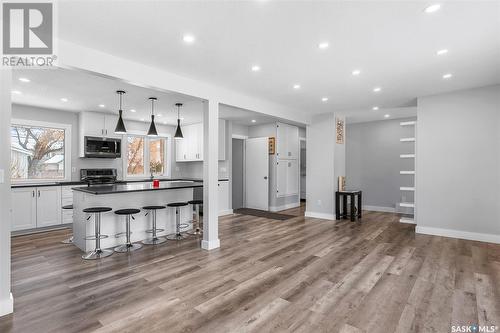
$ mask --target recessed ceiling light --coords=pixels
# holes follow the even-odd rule
[[[182,122],[185,118],[184,117],[180,117],[180,119]]]
[[[323,97],[321,100],[323,101],[321,102],[327,102],[328,100],[328,98],[327,97]]]
[[[160,114],[157,114],[158,117],[162,117],[164,115]]]
[[[18,79],[20,80],[18,81],[25,82],[26,82],[26,83],[31,81],[31,80],[27,78],[22,77]]]
[[[357,76],[360,75],[361,71],[362,70],[355,69],[357,70],[353,70],[352,73],[353,76]]]
[[[251,122],[254,123],[257,121],[254,119],[252,119]]]
[[[373,108],[372,106],[372,110],[376,111],[380,109],[379,108],[378,106],[374,106]]]
[[[292,88],[296,89],[300,89],[302,87],[298,84],[296,84],[292,86],[294,87]]]
[[[443,55],[448,53],[448,50],[446,49],[443,49],[439,50],[435,53],[438,55]]]
[[[131,109],[130,112],[135,113],[137,111],[135,109]]]
[[[439,4],[434,4],[432,5],[431,5],[425,8],[425,13],[433,13],[437,11],[441,8],[441,5]]]
[[[162,123],[166,125],[168,123],[165,121]]]
[[[329,43],[327,42],[322,42],[318,44],[318,48],[321,49],[327,49],[329,47]]]
[[[260,69],[260,66],[256,65],[253,65],[251,68],[251,70],[255,72],[260,71],[261,67]]]
[[[61,98],[60,100],[63,102],[68,102],[68,99],[66,98]]]
[[[195,37],[193,35],[189,34],[185,34],[183,37],[183,41],[189,44],[193,43],[195,41]]]
[[[98,105],[100,108],[104,108],[106,106],[104,104],[100,104]]]
[[[21,91],[16,90],[12,90],[12,94],[17,94],[18,95],[22,94]]]
[[[441,77],[444,79],[448,79],[452,78],[453,75],[450,73],[446,73],[448,74],[445,74]]]
[[[140,121],[145,121],[145,119],[144,118],[140,118]]]
[[[384,118],[388,118],[391,116],[388,114],[386,114],[385,113]]]
[[[373,90],[373,92],[380,92],[382,90],[381,87],[375,87]]]

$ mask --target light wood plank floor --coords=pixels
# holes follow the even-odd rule
[[[366,211],[361,223],[344,221],[339,223],[302,217],[302,208],[283,212],[299,216],[285,221],[236,215],[222,218],[220,222],[221,248],[210,252],[201,250],[196,239],[192,239],[157,247],[145,247],[132,255],[116,254],[100,261],[81,261],[79,249],[58,242],[68,235],[67,230],[13,238],[12,246],[12,279],[16,313],[0,319],[0,332],[304,332],[451,332],[451,325],[500,325],[500,246],[491,244],[415,234],[413,226],[397,223],[398,215]]]

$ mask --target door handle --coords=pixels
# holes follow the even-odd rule
[[[263,178],[266,180],[269,178],[266,176]]]

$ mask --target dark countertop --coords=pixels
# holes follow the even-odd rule
[[[78,191],[96,195],[108,194],[125,193],[133,192],[150,191],[156,191],[178,189],[203,187],[203,184],[201,182],[193,181],[160,181],[160,185],[156,188],[149,182],[141,182],[107,185],[95,185],[91,186],[77,187],[73,188],[74,191]]]
[[[60,182],[38,183],[26,183],[12,184],[10,188],[19,188],[36,187],[59,186],[85,185],[87,185],[87,182],[77,181],[64,181]],[[170,181],[188,181],[201,182],[204,180],[200,178],[162,178],[159,182]],[[138,179],[123,181],[117,181],[116,184],[125,184],[143,182],[151,182],[150,178],[145,179]],[[222,178],[218,181],[228,181],[228,178]]]

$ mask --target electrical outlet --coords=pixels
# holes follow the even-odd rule
[[[317,200],[317,205],[320,206],[322,205],[322,200]]]
[[[176,166],[175,169],[175,171],[179,172],[180,171],[180,167]]]
[[[5,180],[4,179],[5,172],[4,169],[0,169],[0,184],[3,184]]]
[[[227,171],[226,167],[221,167],[220,170],[222,172],[226,172]]]
[[[72,167],[71,169],[72,173],[76,173],[77,170],[76,167]]]

